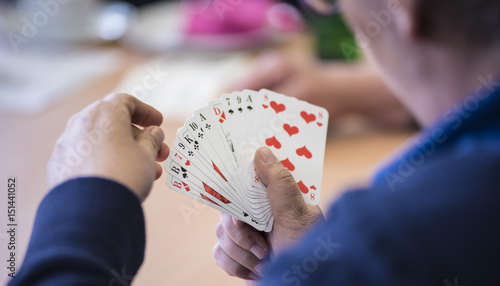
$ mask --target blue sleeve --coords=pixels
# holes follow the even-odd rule
[[[500,240],[500,193],[498,187],[500,183],[500,155],[485,154],[481,155],[475,154],[428,164],[409,176],[404,186],[396,192],[391,192],[388,186],[378,185],[366,190],[359,190],[347,193],[330,208],[326,222],[307,234],[298,245],[279,256],[265,273],[263,285],[315,285],[371,285],[375,286],[424,285],[497,285],[500,266],[500,248],[497,244]]]
[[[143,260],[145,244],[145,233],[144,220],[140,201],[130,190],[122,185],[107,179],[97,178],[78,178],[66,182],[53,189],[44,199],[40,205],[37,213],[31,238],[25,258],[20,270],[10,282],[9,286],[20,285],[128,285],[137,272]]]

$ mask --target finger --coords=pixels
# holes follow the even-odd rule
[[[246,223],[234,217],[231,217],[233,221],[234,224],[238,227],[240,227],[244,225]]]
[[[243,266],[248,269],[254,272],[258,275],[262,277],[265,269],[265,262],[259,259],[252,253],[242,248],[235,243],[229,236],[223,227],[220,221],[216,228],[216,234],[219,246],[223,249],[225,253],[235,261]]]
[[[157,180],[161,177],[163,170],[163,168],[158,164],[156,164],[156,169],[155,180]]]
[[[166,160],[168,158],[170,150],[168,146],[164,143],[161,143],[161,145],[156,158],[156,162],[162,162]],[[135,138],[143,131],[137,127],[133,125],[132,124],[132,130]]]
[[[299,214],[307,212],[307,206],[297,185],[292,175],[281,163],[274,155],[270,149],[266,147],[263,147],[257,150],[254,161],[257,175],[262,182],[267,188],[270,201],[274,216],[276,217],[286,211],[294,211],[299,213]]]
[[[312,228],[323,220],[323,216],[319,207],[307,205],[295,180],[291,174],[273,154],[269,148],[264,147],[257,150],[254,161],[257,175],[263,184],[267,186],[268,194],[274,218],[274,229],[270,236],[280,237],[280,244],[272,244],[274,254],[276,255],[297,241],[298,238],[304,234],[306,230]]]
[[[135,136],[136,140],[142,148],[146,150],[151,156],[152,160],[156,160],[164,139],[164,133],[159,127],[155,126],[151,126],[144,129]]]
[[[246,285],[249,286],[257,286],[259,285],[259,281],[253,280],[245,280]]]
[[[275,51],[268,51],[260,54],[254,61],[254,70],[253,74],[249,79],[242,82],[236,87],[237,90],[250,89],[256,89],[267,88],[272,89],[276,85],[285,80],[292,72],[292,67],[288,60],[281,54]]]
[[[260,278],[257,275],[245,267],[235,261],[227,254],[224,251],[219,244],[214,245],[213,253],[216,264],[221,268],[228,274],[242,279],[251,280],[256,280]]]
[[[133,134],[134,138],[139,135],[142,131],[143,130],[134,125],[131,125],[132,127]]]
[[[246,223],[242,225],[238,222],[239,226],[235,225],[231,216],[227,214],[220,212],[220,223],[231,240],[240,247],[250,252],[254,255],[259,259],[265,259],[269,252],[269,247],[265,239],[261,233]]]
[[[161,125],[163,118],[162,114],[157,110],[151,106],[145,103],[130,95],[124,94],[111,94],[106,97],[103,101],[108,101],[115,105],[119,105],[124,106],[127,110],[130,117],[131,123],[136,124],[140,126],[145,127],[153,125]]]
[[[157,162],[162,162],[166,160],[168,158],[170,150],[168,146],[164,143],[162,143],[160,147],[160,150],[158,151],[158,155],[156,159]]]

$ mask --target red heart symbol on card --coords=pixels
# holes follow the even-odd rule
[[[316,120],[316,116],[313,114],[312,113],[310,114],[305,111],[302,111],[300,114],[302,118],[306,121],[307,124]]]
[[[274,101],[272,101],[271,100],[270,105],[274,110],[276,113],[277,114],[286,110],[286,108],[284,104],[279,104]]]
[[[294,171],[295,169],[295,167],[288,158],[286,159],[281,161],[282,165],[288,169],[290,171]]]
[[[302,193],[306,194],[310,191],[309,190],[305,184],[301,181],[300,180],[297,184]]]
[[[317,122],[317,125],[320,127],[324,126],[323,125],[323,123]]]
[[[188,159],[185,164],[186,166],[190,166],[190,162]]]
[[[263,105],[265,104],[262,105],[264,109],[266,109],[270,106],[266,105]]]
[[[291,126],[288,124],[284,124],[283,126],[284,130],[288,133],[290,137],[295,134],[298,134],[299,132],[299,131],[298,127],[292,126]]]
[[[313,190],[317,190],[317,189],[314,185],[309,188]]]
[[[280,149],[281,147],[281,143],[277,140],[275,136],[272,137],[265,140],[266,145],[270,147],[274,146],[276,149]]]
[[[305,146],[303,147],[302,147],[296,150],[297,155],[306,157],[307,159],[311,159],[312,157],[312,153],[308,150],[306,146]]]

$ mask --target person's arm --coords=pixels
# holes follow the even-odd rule
[[[145,244],[145,232],[143,215],[139,199],[126,187],[111,180],[91,177],[70,180],[54,188],[45,198],[39,207],[30,242],[23,265],[16,277],[10,281],[10,286],[22,285],[129,285],[143,261]]]
[[[254,70],[250,76],[243,81],[237,84],[236,89],[258,89],[265,88],[318,105],[325,107],[330,112],[330,121],[334,123],[345,114],[359,114],[376,127],[389,128],[403,128],[413,125],[412,117],[395,96],[386,86],[376,71],[368,62],[352,63],[304,61],[299,62],[275,51],[267,51],[258,56],[254,63]]]
[[[163,143],[164,135],[159,126],[162,121],[161,113],[131,96],[122,94],[115,94],[91,105],[70,119],[64,133],[58,140],[48,166],[47,174],[50,191],[39,207],[26,257],[18,274],[10,281],[10,285],[128,285],[142,263],[145,245],[144,220],[140,203],[148,196],[154,180],[160,177],[163,168],[154,161],[163,161],[168,157],[169,148]]]

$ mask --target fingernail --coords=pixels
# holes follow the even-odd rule
[[[254,273],[252,272],[251,272],[249,274],[250,279],[256,281],[260,280],[262,278],[258,276]]]
[[[261,260],[265,258],[267,254],[267,250],[260,246],[256,244],[252,246],[250,250],[257,258],[261,259]]]
[[[156,136],[158,136],[161,140],[159,141],[163,141],[163,139],[162,139],[164,136],[163,130],[158,126],[155,126],[154,130],[153,131],[155,135]]]
[[[265,263],[261,263],[257,265],[254,270],[255,270],[256,274],[260,276],[261,277],[265,276],[263,275],[265,271],[266,267]]]
[[[162,130],[157,126],[149,126],[151,127],[147,127],[147,132],[151,134],[156,140],[157,142],[161,142],[163,137]]]
[[[234,217],[231,217],[234,224],[234,225],[238,226],[238,219]]]
[[[264,163],[269,164],[274,162],[278,162],[278,160],[274,155],[270,149],[266,147],[263,148],[262,147],[259,154],[261,159]]]

